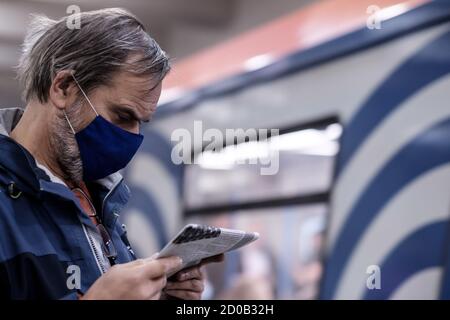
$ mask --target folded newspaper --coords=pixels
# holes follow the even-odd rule
[[[183,262],[182,267],[167,276],[170,276],[178,271],[197,264],[203,259],[230,251],[244,246],[258,239],[260,234],[253,232],[246,232],[241,230],[237,230],[194,224],[188,224],[159,252],[156,258],[160,258],[172,256],[178,256],[182,258]]]

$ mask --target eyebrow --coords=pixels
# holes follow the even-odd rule
[[[134,109],[134,108],[119,104],[115,103],[111,103],[111,108],[112,106],[113,111],[118,112],[125,113],[133,118],[134,120],[139,121],[146,123],[147,123],[151,120],[149,119],[141,119],[137,113]]]

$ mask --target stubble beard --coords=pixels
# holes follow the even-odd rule
[[[75,185],[79,185],[83,180],[83,172],[82,163],[78,146],[75,136],[62,110],[55,119],[53,126],[53,134],[50,135],[50,145],[53,150],[55,157],[55,159],[61,170],[63,175],[63,179],[72,183]],[[81,108],[81,103],[77,102],[65,111],[69,120],[74,128],[78,128],[80,116],[79,115]]]

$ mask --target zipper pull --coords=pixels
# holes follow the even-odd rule
[[[126,247],[133,258],[133,259],[137,259],[136,255],[135,254],[127,237],[127,229],[125,224],[123,224],[121,225],[123,232],[123,233],[121,236],[122,241],[123,241],[126,246]]]

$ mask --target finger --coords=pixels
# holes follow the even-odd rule
[[[146,300],[147,299],[153,299],[154,296],[162,292],[162,291],[165,287],[167,283],[167,279],[165,275],[158,278],[149,280],[142,282],[142,284],[140,288],[140,290],[144,290],[142,292],[142,296],[144,296]]]
[[[165,293],[173,297],[185,300],[200,300],[201,298],[201,293],[192,291],[184,290],[165,290]]]
[[[145,259],[137,259],[135,260],[134,260],[125,264],[122,264],[122,266],[125,265],[132,267],[137,267],[141,266],[145,264]]]
[[[211,263],[216,263],[223,262],[225,258],[225,256],[224,254],[220,254],[202,260],[200,264],[200,266],[202,266]]]
[[[162,290],[166,287],[167,283],[167,278],[164,274],[162,277],[153,280],[154,282],[155,290],[161,291]]]
[[[163,258],[155,260],[147,261],[143,266],[145,269],[146,276],[151,279],[161,277],[166,275],[177,270],[177,269],[181,268],[182,264],[182,260],[178,257],[173,256],[171,257]]]
[[[165,287],[165,290],[185,290],[197,292],[203,292],[204,288],[204,284],[202,280],[194,279],[193,280],[181,281],[176,282],[168,281]]]
[[[152,261],[156,259],[157,259],[157,258],[159,254],[159,252],[154,253],[152,256],[151,256],[145,259],[145,261]]]
[[[175,279],[175,280],[179,281],[183,281],[193,279],[200,279],[200,280],[204,278],[204,275],[199,266],[195,266],[181,271],[176,274]]]
[[[179,280],[177,281],[182,281],[190,279],[201,279],[204,277],[204,273],[202,272],[201,267],[207,264],[212,263],[220,262],[224,261],[225,257],[225,255],[224,254],[220,254],[202,260],[199,264],[190,268],[181,271],[174,275],[172,279]]]
[[[157,292],[148,299],[150,300],[159,300],[161,297],[161,291],[159,291]]]
[[[177,256],[173,256],[171,257],[158,259],[156,260],[162,262],[165,268],[165,273],[166,275],[172,273],[173,273],[181,269],[182,267],[183,262],[181,258]]]

